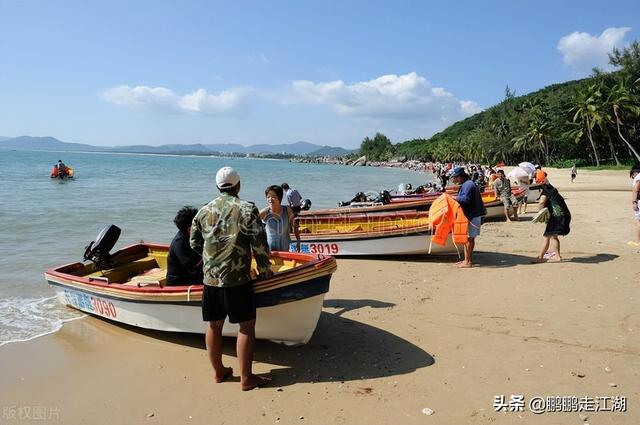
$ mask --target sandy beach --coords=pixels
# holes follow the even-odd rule
[[[529,264],[541,245],[544,225],[529,222],[536,208],[533,204],[521,222],[486,222],[476,245],[476,267],[458,270],[453,257],[410,257],[361,260],[340,258],[316,333],[308,345],[291,348],[264,341],[257,342],[254,372],[272,374],[273,385],[248,392],[240,391],[238,377],[221,384],[214,384],[202,336],[145,331],[90,317],[67,323],[60,332],[27,342],[1,346],[0,423],[127,424],[472,424],[640,424],[640,289],[640,249],[627,245],[636,226],[629,203],[630,183],[627,171],[581,171],[571,184],[568,170],[548,170],[551,181],[565,198],[573,216],[571,233],[562,239],[562,263]],[[530,410],[531,399],[574,396],[579,403],[560,412],[560,406],[546,406],[539,415]],[[237,369],[234,338],[225,340],[225,363]],[[508,408],[495,411],[502,395]],[[519,412],[517,396],[523,396],[524,408]]]

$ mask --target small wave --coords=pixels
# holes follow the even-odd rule
[[[67,322],[85,317],[86,315],[61,305],[55,296],[44,298],[31,298],[15,297],[0,299],[0,311],[4,312],[0,318],[0,346],[10,343],[27,341],[56,332]]]

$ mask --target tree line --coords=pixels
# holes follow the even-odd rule
[[[618,165],[640,161],[640,43],[634,40],[629,47],[611,50],[609,61],[617,70],[607,73],[595,68],[591,77],[549,86],[539,91],[518,97],[507,85],[504,100],[496,105],[454,124],[428,139],[413,139],[395,145],[384,135],[378,132],[373,139],[367,137],[362,141],[359,153],[374,161],[383,161],[399,156],[426,161],[466,161],[493,164],[501,161],[512,164],[527,160],[546,165],[569,166],[600,165],[604,163]]]

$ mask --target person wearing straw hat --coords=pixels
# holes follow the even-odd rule
[[[206,331],[205,339],[208,356],[215,373],[214,379],[218,384],[232,376],[232,368],[224,366],[222,362],[222,350],[223,342],[222,331],[225,320],[228,316],[230,323],[239,323],[236,348],[240,369],[240,378],[241,390],[246,391],[267,384],[271,379],[252,374],[253,351],[255,340],[256,307],[254,300],[251,272],[252,256],[256,259],[259,279],[269,278],[273,274],[270,267],[269,252],[264,225],[260,219],[258,210],[254,204],[238,198],[241,184],[239,175],[232,167],[223,167],[216,173],[216,184],[220,192],[218,197],[200,209],[194,218],[191,226],[190,245],[197,253],[202,253],[204,278],[202,309],[203,320],[209,322]]]

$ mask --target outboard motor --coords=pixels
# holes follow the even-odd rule
[[[309,210],[312,204],[310,200],[308,199],[304,199],[301,204],[301,210],[305,211]]]
[[[352,203],[355,202],[367,202],[367,197],[364,192],[357,192],[350,202]]]
[[[358,203],[369,202],[370,200],[364,192],[357,192],[353,198],[349,201],[340,201],[338,204],[339,207],[349,206],[353,203]]]
[[[364,203],[365,202],[381,203],[380,195],[380,193],[376,191],[370,190],[371,191],[367,191],[364,193],[365,199]]]
[[[88,260],[93,262],[101,268],[105,268],[109,266],[111,262],[111,257],[109,252],[115,245],[121,233],[121,229],[113,224],[102,229],[94,241],[93,241],[86,247],[84,255],[84,260]]]
[[[379,202],[380,202],[385,205],[390,203],[391,201],[391,197],[389,191],[385,190],[384,190],[380,192],[379,197]]]

